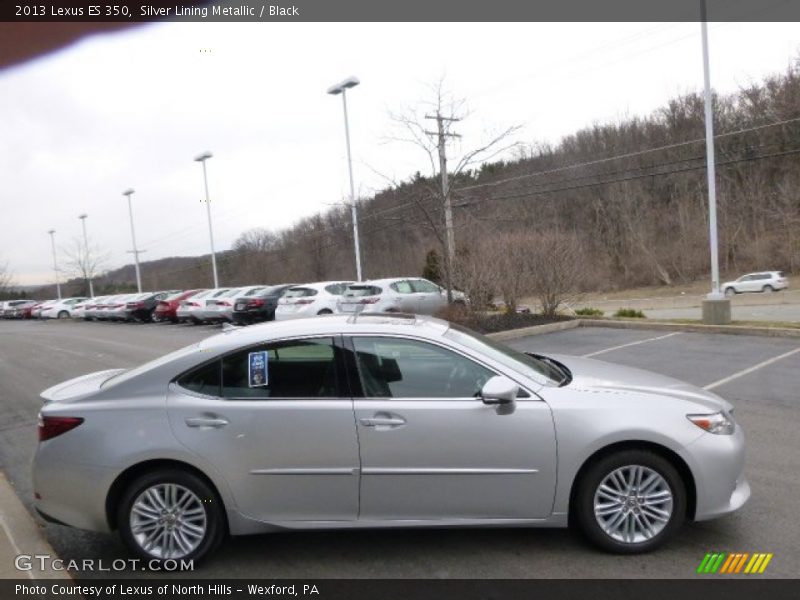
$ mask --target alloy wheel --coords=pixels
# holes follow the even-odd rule
[[[655,538],[668,525],[673,513],[673,493],[665,478],[656,471],[648,467],[640,465],[627,465],[614,470],[601,481],[594,494],[594,514],[600,528],[612,539],[627,544],[636,544]]]
[[[207,529],[207,519],[205,507],[199,497],[188,488],[174,483],[159,483],[144,490],[135,500],[130,511],[130,530],[135,541],[146,554],[161,559],[179,559],[192,553],[205,540]]]

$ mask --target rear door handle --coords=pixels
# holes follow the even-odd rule
[[[401,417],[377,417],[364,418],[360,418],[359,422],[362,426],[371,427],[398,427],[406,424],[406,420]]]
[[[229,423],[227,419],[221,418],[196,417],[194,418],[188,418],[185,420],[187,427],[198,428],[220,428],[225,426]]]

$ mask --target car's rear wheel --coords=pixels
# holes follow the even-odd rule
[[[226,528],[223,508],[214,491],[199,477],[191,473],[177,469],[164,469],[143,475],[132,482],[125,491],[120,504],[117,521],[122,539],[132,552],[147,560],[199,560],[215,550],[224,537]]]
[[[735,295],[736,293],[735,289],[732,287],[727,287],[724,291],[724,295],[727,297],[731,297]]]
[[[68,319],[70,316],[68,312],[63,310],[59,312],[57,316],[60,319]]]
[[[334,314],[332,313],[334,312],[329,309],[322,309],[316,314],[319,315],[325,315]]]
[[[765,293],[771,293],[775,291],[773,287],[770,285],[765,285],[762,290]]]
[[[619,452],[602,458],[590,466],[580,481],[573,507],[574,515],[580,528],[589,540],[598,546],[610,552],[632,554],[650,551],[662,545],[680,526],[686,514],[686,495],[684,483],[676,469],[667,459],[650,451],[633,449]]]

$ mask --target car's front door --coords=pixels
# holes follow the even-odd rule
[[[357,373],[355,407],[361,459],[360,520],[410,520],[544,518],[551,513],[555,486],[556,452],[554,425],[549,405],[528,393],[511,408],[486,405],[477,395],[483,384],[497,372],[449,348],[413,338],[370,336],[345,338],[352,347],[351,359]]]
[[[238,350],[188,373],[171,385],[168,401],[168,411],[172,428],[180,442],[211,464],[230,485],[239,510],[246,515],[264,521],[323,520],[352,520],[357,517],[359,457],[351,396],[343,379],[342,352],[337,338],[321,337],[273,342]]]

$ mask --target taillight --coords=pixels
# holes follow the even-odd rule
[[[40,415],[38,422],[38,436],[40,442],[54,438],[75,428],[85,421],[83,418],[73,417],[47,416]]]
[[[189,306],[198,307],[201,305],[195,302],[187,302],[186,305]]]
[[[259,307],[264,306],[265,302],[261,299],[253,299],[255,300],[250,300],[247,305],[247,308],[255,308]]]
[[[372,297],[368,298],[363,298],[360,300],[360,304],[370,304],[377,303],[379,299],[378,297]]]

